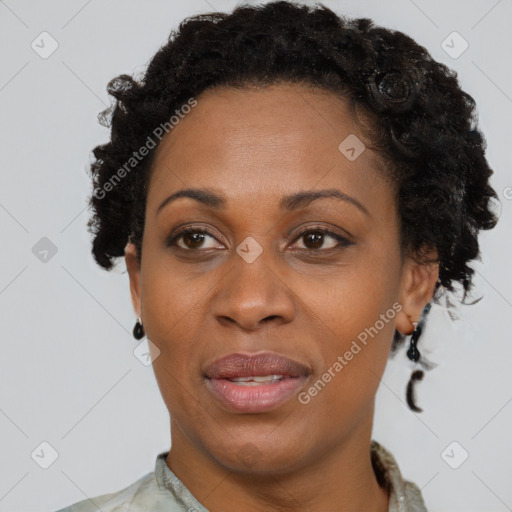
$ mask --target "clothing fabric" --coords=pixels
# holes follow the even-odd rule
[[[103,495],[78,502],[56,512],[134,512],[209,512],[206,508],[197,500],[165,463],[169,451],[158,454],[156,458],[155,469],[127,487],[117,492]],[[396,461],[390,452],[373,439],[371,445],[371,460],[378,481],[381,486],[386,487],[389,493],[389,505],[388,512],[427,512],[420,490],[414,483],[403,480],[402,476]]]

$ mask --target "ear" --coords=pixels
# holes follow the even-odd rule
[[[129,242],[125,248],[125,262],[126,264],[130,282],[130,288],[132,303],[134,310],[137,316],[141,316],[141,296],[140,289],[141,291],[140,280],[140,266],[137,259],[137,251],[135,245]]]
[[[407,335],[412,333],[425,305],[431,300],[439,273],[439,263],[419,263],[408,257],[405,261],[402,275],[400,297],[399,302],[402,306],[402,310],[396,315],[396,329],[402,333]],[[430,260],[437,259],[437,251],[434,247],[422,252]]]

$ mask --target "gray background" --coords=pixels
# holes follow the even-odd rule
[[[0,220],[2,228],[0,299],[2,339],[0,365],[0,430],[1,436],[0,511],[51,511],[89,497],[119,490],[153,469],[156,455],[170,447],[169,418],[151,369],[132,354],[138,343],[130,336],[134,320],[124,262],[110,274],[97,267],[91,257],[85,205],[90,188],[86,171],[93,146],[107,141],[108,130],[97,123],[96,115],[110,103],[105,88],[109,80],[120,73],[139,73],[178,22],[188,15],[215,10],[232,10],[235,0],[143,1],[56,0],[43,2],[0,0],[0,126],[1,142]],[[379,388],[373,436],[394,454],[405,477],[421,487],[429,512],[483,511],[494,512],[512,510],[511,457],[512,390],[510,364],[512,357],[509,323],[512,311],[512,277],[509,264],[512,205],[511,143],[512,85],[511,0],[449,1],[434,0],[360,1],[324,1],[326,5],[348,16],[366,16],[387,27],[399,29],[412,36],[438,59],[456,70],[463,87],[478,103],[481,127],[488,142],[488,158],[495,173],[491,182],[501,197],[501,218],[496,229],[480,234],[482,261],[472,263],[476,271],[474,298],[485,297],[476,305],[458,307],[458,320],[452,322],[443,306],[433,306],[422,342],[424,355],[438,364],[417,387],[418,402],[425,412],[416,415],[404,405],[404,389],[413,366],[401,352],[388,366]],[[60,46],[45,60],[30,46],[46,30]],[[467,50],[456,58],[463,40],[448,38],[452,56],[441,45],[455,30],[470,44]],[[51,450],[46,441],[59,455],[46,470],[40,466],[51,463]],[[48,238],[58,252],[40,252],[49,246]],[[470,456],[460,465],[465,451]]]

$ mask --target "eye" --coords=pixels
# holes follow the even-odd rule
[[[296,237],[294,241],[301,239],[305,242],[305,249],[317,250],[321,249],[327,238],[333,240],[337,243],[332,244],[332,242],[329,247],[323,247],[324,250],[336,249],[350,246],[355,244],[346,238],[328,229],[321,227],[314,228],[309,228],[303,231]]]
[[[206,247],[203,245],[206,238],[208,237],[215,241],[215,239],[207,230],[196,228],[190,227],[192,228],[185,229],[170,237],[167,242],[167,247],[176,246],[181,249],[186,250],[193,250],[201,248],[211,249],[216,246]],[[182,241],[185,246],[179,244],[178,241]]]
[[[323,250],[338,249],[354,245],[350,240],[326,228],[320,227],[310,227],[297,235],[293,242],[302,239],[305,241],[305,248],[298,247],[299,249],[317,251],[323,248]],[[174,246],[187,251],[192,251],[200,249],[214,249],[218,247],[214,245],[206,246],[204,241],[209,238],[216,241],[216,239],[209,231],[199,228],[190,227],[170,236],[166,245],[169,247]],[[336,243],[331,243],[329,247],[323,247],[325,243],[329,238]]]

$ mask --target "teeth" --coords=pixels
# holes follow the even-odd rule
[[[258,383],[273,383],[279,381],[285,377],[282,375],[270,375],[266,376],[254,376],[234,378],[228,379],[228,380],[244,385],[258,385]]]

